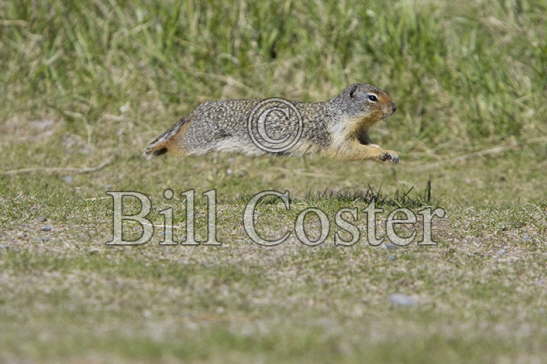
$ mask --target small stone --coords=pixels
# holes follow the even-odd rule
[[[497,256],[501,256],[506,254],[507,250],[503,248],[499,249],[495,254]]]
[[[32,128],[39,130],[47,130],[51,129],[54,125],[55,123],[53,120],[49,119],[44,119],[42,120],[38,120],[30,121],[29,124]]]
[[[99,249],[95,248],[90,248],[88,251],[89,254],[92,255],[98,254],[100,251]]]
[[[129,103],[127,103],[123,105],[119,108],[119,110],[121,113],[125,113],[129,111],[130,110],[130,106]]]
[[[52,226],[50,225],[46,225],[42,227],[41,230],[41,231],[48,232],[53,230]]]
[[[402,306],[412,306],[417,304],[416,300],[413,298],[409,296],[403,294],[397,293],[393,294],[392,293],[389,297],[390,302],[395,305]]]
[[[387,242],[383,245],[386,249],[390,249],[390,250],[399,248],[399,246],[395,244],[388,242]]]
[[[69,184],[71,184],[73,181],[73,176],[67,175],[62,177],[63,181]]]
[[[43,216],[39,216],[37,220],[40,222],[46,222],[47,220],[47,218]]]
[[[392,261],[396,260],[396,257],[393,255],[389,255],[388,258],[388,260]]]

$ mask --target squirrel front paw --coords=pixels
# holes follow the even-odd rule
[[[399,163],[400,160],[397,152],[389,150],[383,150],[381,154],[379,156],[379,160],[383,162],[391,162],[395,164]]]

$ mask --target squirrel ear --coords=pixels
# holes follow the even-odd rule
[[[349,94],[351,98],[354,98],[356,95],[357,89],[358,91],[359,86],[360,85],[356,84],[351,87],[350,92]]]

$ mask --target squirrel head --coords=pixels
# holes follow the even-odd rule
[[[392,99],[388,93],[372,85],[360,83],[356,83],[349,86],[338,96],[333,101],[339,104],[344,113],[348,117],[366,120],[369,126],[380,120],[391,116],[396,110],[396,106]]]

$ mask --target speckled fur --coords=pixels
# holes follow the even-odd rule
[[[327,101],[313,103],[291,102],[302,116],[303,126],[302,135],[298,142],[284,154],[299,155],[306,153],[323,153],[338,159],[357,160],[374,159],[372,160],[398,162],[398,156],[396,152],[385,150],[371,143],[368,133],[369,128],[378,121],[391,115],[395,110],[395,105],[386,92],[367,84],[352,84],[337,96]],[[189,155],[203,154],[211,151],[225,152],[239,152],[251,155],[259,155],[267,153],[254,144],[247,130],[247,120],[252,110],[263,100],[253,99],[242,99],[205,102],[198,106],[195,110],[149,144],[145,150],[145,155],[150,157],[173,151]],[[273,127],[282,130],[288,127],[286,118],[273,116]],[[375,102],[369,99],[371,94],[378,98]]]

